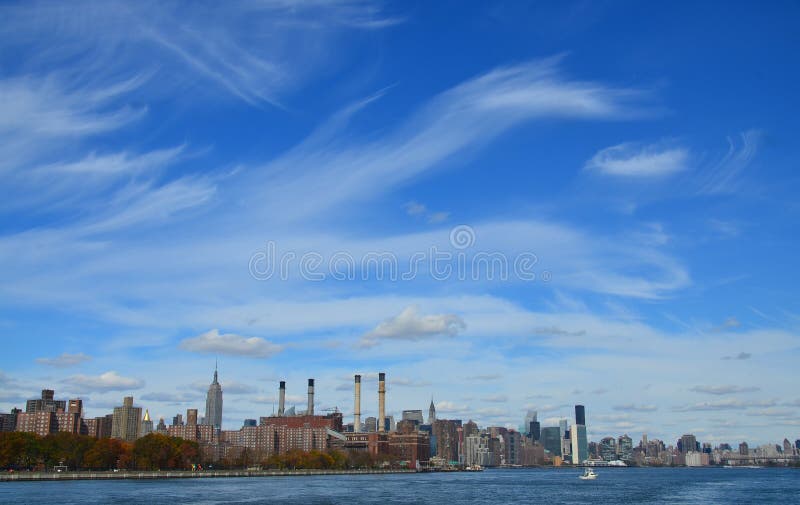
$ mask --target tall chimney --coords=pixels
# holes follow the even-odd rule
[[[284,416],[285,408],[285,404],[286,382],[284,381],[280,381],[279,391],[279,395],[278,416]]]
[[[355,375],[355,394],[354,417],[354,432],[361,432],[361,413],[360,409],[361,399],[361,375]]]
[[[314,379],[308,379],[308,405],[306,415],[314,415]]]
[[[379,405],[378,432],[385,432],[385,395],[386,391],[385,386],[385,373],[381,372],[379,375],[378,387]]]

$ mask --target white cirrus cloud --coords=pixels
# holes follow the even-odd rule
[[[74,375],[64,380],[65,384],[73,388],[78,392],[101,392],[114,391],[135,390],[144,387],[145,382],[140,379],[125,377],[120,375],[115,371],[109,371],[96,376],[82,375]]]
[[[701,393],[717,395],[722,395],[755,392],[760,390],[760,388],[751,386],[746,387],[731,385],[698,385],[690,388],[690,391]]]
[[[281,351],[283,347],[259,337],[247,337],[235,334],[220,334],[219,329],[213,329],[198,336],[182,340],[180,344],[181,348],[192,352],[218,354],[264,358],[269,357]]]
[[[647,412],[652,412],[658,410],[658,407],[654,405],[648,405],[626,404],[621,405],[616,405],[612,408],[617,411]]]
[[[81,353],[77,353],[73,354],[64,352],[60,356],[52,357],[45,357],[37,358],[36,362],[43,365],[60,368],[64,368],[73,366],[92,360],[91,356]]]
[[[398,315],[382,322],[374,329],[363,336],[360,342],[360,347],[372,347],[382,340],[408,340],[412,341],[439,336],[455,336],[467,326],[460,316],[453,314],[420,315],[417,305],[412,305],[407,307]]]
[[[633,178],[650,178],[671,175],[686,169],[689,161],[689,152],[686,148],[678,147],[666,147],[658,144],[648,145],[643,145],[635,143],[623,143],[600,150],[585,165],[586,169],[610,176]]]

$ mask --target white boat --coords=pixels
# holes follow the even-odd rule
[[[587,468],[584,473],[584,474],[579,476],[579,479],[584,480],[595,480],[598,476],[592,469],[588,468]]]

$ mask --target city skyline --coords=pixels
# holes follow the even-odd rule
[[[580,404],[560,406],[561,410],[566,409],[572,410],[573,416],[563,415],[539,418],[537,410],[529,409],[519,415],[525,419],[519,424],[492,425],[470,415],[446,417],[445,421],[469,422],[485,429],[500,428],[518,431],[524,435],[531,436],[534,421],[538,426],[539,434],[533,439],[544,441],[546,437],[542,435],[548,429],[559,429],[559,444],[567,442],[570,447],[563,449],[574,452],[580,447],[581,460],[587,459],[587,443],[598,443],[609,438],[615,439],[632,436],[632,440],[640,440],[646,445],[647,439],[662,441],[669,447],[674,439],[679,447],[688,432],[705,433],[705,430],[684,430],[682,435],[664,436],[663,434],[642,432],[638,433],[623,429],[618,433],[614,434],[610,432],[602,433],[586,422],[585,406]],[[309,415],[308,407],[304,410],[297,409],[297,404],[320,405],[323,413],[337,412],[341,414],[346,431],[377,432],[379,425],[381,388],[378,379],[374,381],[376,388],[373,396],[367,392],[367,398],[375,397],[375,415],[369,415],[371,402],[362,398],[362,378],[371,374],[355,374],[354,389],[357,399],[353,405],[359,405],[357,417],[355,407],[350,413],[346,407],[338,406],[326,407],[326,403],[316,401],[315,383],[317,379],[308,379],[305,400],[292,402],[286,400],[298,400],[300,398],[286,395],[286,381],[279,381],[278,387],[279,393],[284,393],[283,402],[288,404],[285,415],[289,417]],[[222,402],[223,386],[218,378],[218,362],[215,362],[213,378],[205,397],[206,415],[199,418],[199,409],[187,404],[187,418],[195,417],[189,424],[202,425],[209,425],[217,429],[234,430],[247,425],[250,420],[268,417],[284,417],[280,394],[276,396],[270,412],[252,412],[237,422],[232,420],[228,425],[220,426],[209,420],[208,415],[209,410],[214,411],[213,403],[219,400],[219,416],[223,415]],[[133,440],[153,431],[154,423],[149,416],[149,409],[140,402],[134,403],[134,396],[128,395],[123,399],[121,408],[118,404],[112,408],[116,426],[110,433],[112,437]],[[50,389],[43,389],[41,399],[28,399],[21,411],[26,412],[44,411],[65,412],[69,403],[69,412],[73,412],[72,405],[78,403],[77,412],[87,418],[109,416],[113,413],[100,412],[103,408],[87,409],[86,398],[60,400],[54,397],[54,391]],[[418,424],[431,425],[435,419],[444,419],[436,414],[436,407],[432,397],[427,410],[427,423],[422,416],[423,409],[410,409],[406,406],[399,410],[386,412],[386,417],[391,419],[391,431],[395,430],[394,423],[399,420],[404,420],[414,413],[418,414]],[[720,440],[712,434],[704,434],[703,441],[713,447],[718,444],[734,446],[738,444],[745,444],[754,447],[769,446],[781,440],[768,441],[745,437],[740,440]],[[183,412],[179,410],[173,417],[172,413],[155,415],[151,417],[172,426],[176,419],[182,419]],[[564,441],[564,434],[578,427],[580,435],[576,438]],[[148,431],[143,434],[143,420],[150,422]],[[357,418],[362,420],[361,429],[354,429]],[[126,421],[121,428],[117,416]],[[788,432],[784,440],[791,438],[792,434]],[[374,373],[376,378],[385,374]],[[390,431],[388,422],[386,431]],[[372,428],[368,427],[371,419]],[[600,425],[603,426],[602,415]],[[109,431],[111,426],[109,418]],[[545,442],[544,447],[549,448]]]
[[[365,395],[360,418],[379,417],[373,395],[379,370],[389,371],[386,413],[398,420],[405,409],[426,411],[434,397],[437,418],[473,419],[482,425],[520,427],[528,410],[536,410],[542,427],[557,426],[577,404],[586,406],[589,440],[626,433],[673,441],[689,432],[706,441],[768,443],[800,434],[800,311],[797,225],[799,94],[797,2],[672,4],[582,2],[486,4],[378,1],[174,3],[77,1],[69,7],[35,0],[2,2],[0,15],[0,327],[4,333],[0,366],[0,412],[6,413],[51,387],[63,399],[82,398],[89,415],[106,415],[132,395],[154,420],[193,408],[203,416],[215,359],[224,396],[221,425],[228,428],[278,407],[278,381],[286,381],[286,406],[306,410],[307,379],[315,378],[316,413],[336,407],[352,415],[352,375],[362,373]]]

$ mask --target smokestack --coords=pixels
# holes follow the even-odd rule
[[[314,415],[314,379],[308,379],[308,405],[306,415]]]
[[[286,382],[284,381],[280,381],[279,391],[279,395],[278,416],[284,416],[285,408],[285,404]]]
[[[354,432],[361,432],[361,413],[360,409],[361,397],[361,375],[355,375],[354,394],[355,394],[354,417]]]
[[[385,395],[386,391],[385,386],[385,375],[387,374],[383,373],[379,373],[378,391],[379,399],[379,409],[378,428],[378,432],[385,432]]]

